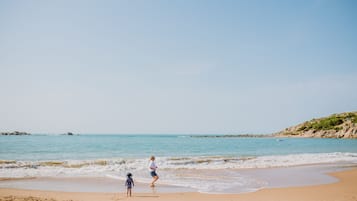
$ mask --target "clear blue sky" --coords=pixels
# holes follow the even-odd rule
[[[69,131],[79,133],[270,133],[312,118],[341,112],[357,110],[357,1],[340,0],[296,1],[210,1],[203,0],[155,1],[0,1],[0,131],[11,131],[15,130],[44,133],[59,133]]]

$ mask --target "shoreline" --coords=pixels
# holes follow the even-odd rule
[[[357,201],[357,189],[355,188],[357,185],[357,168],[355,167],[352,169],[327,174],[338,179],[338,182],[327,184],[297,187],[271,188],[259,190],[257,192],[237,194],[208,194],[193,192],[165,193],[158,193],[154,192],[150,193],[138,193],[133,190],[133,197],[129,198],[130,200],[137,201],[145,200],[149,201],[154,200],[162,201],[160,200],[171,201],[186,200],[190,201],[199,200],[214,201],[218,200],[257,201],[261,200],[268,201],[302,201],[335,201],[339,200],[348,201]],[[9,201],[43,201],[47,200],[58,201],[95,201],[99,200],[104,201],[122,200],[129,199],[125,196],[124,192],[116,193],[95,193],[91,192],[87,193],[71,192],[59,192],[51,191],[31,190],[0,188],[0,200]]]
[[[309,186],[333,183],[337,181],[337,179],[329,175],[330,173],[357,168],[357,164],[317,164],[310,165],[286,167],[264,168],[242,169],[199,170],[177,170],[176,174],[180,175],[184,178],[192,178],[192,176],[202,178],[195,183],[181,183],[177,180],[174,184],[172,179],[167,180],[167,175],[163,174],[156,190],[159,193],[172,193],[193,192],[213,194],[239,194],[259,191],[261,189],[285,187],[290,187]],[[41,177],[9,178],[0,178],[0,188],[47,191],[70,192],[116,193],[125,191],[124,182],[124,177],[120,177],[111,175],[107,175],[107,177]],[[151,193],[152,189],[148,188],[149,180],[142,181],[134,177],[135,185],[135,192],[140,193]],[[216,181],[226,177],[230,177],[229,181],[222,180]],[[215,184],[210,183],[215,181]]]

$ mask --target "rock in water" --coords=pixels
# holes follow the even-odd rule
[[[1,132],[1,135],[30,135],[30,133],[24,132],[15,131],[13,132]]]

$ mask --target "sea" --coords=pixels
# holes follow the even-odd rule
[[[46,190],[116,192],[125,189],[122,184],[127,173],[132,173],[135,182],[142,184],[138,191],[146,192],[151,179],[148,166],[150,156],[156,156],[157,172],[160,178],[157,183],[156,189],[166,192],[184,191],[210,193],[239,193],[256,191],[262,188],[311,185],[336,182],[335,178],[331,177],[327,173],[357,166],[357,140],[349,139],[280,138],[264,137],[237,137],[218,135],[156,135],[152,134],[130,135],[83,134],[79,135],[56,135],[35,134],[26,136],[0,136],[0,187],[7,188],[25,188]]]

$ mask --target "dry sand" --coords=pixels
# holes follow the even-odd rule
[[[220,200],[227,201],[305,201],[357,201],[357,168],[346,171],[331,174],[332,176],[337,177],[340,181],[336,183],[314,186],[296,187],[269,189],[264,189],[257,192],[241,194],[212,194],[190,193],[165,193],[155,194],[135,193],[135,188],[134,191],[133,197],[127,198],[124,193],[119,194],[109,193],[83,193],[57,192],[30,190],[10,189],[0,189],[0,201],[82,201],[111,201],[120,200],[143,201],[195,201],[199,200],[210,201],[216,201]]]

